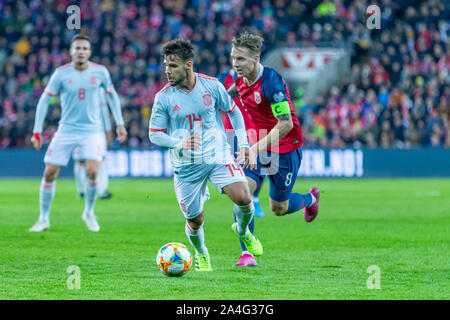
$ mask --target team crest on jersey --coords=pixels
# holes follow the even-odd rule
[[[95,85],[97,83],[96,78],[95,76],[91,76],[90,79],[90,81],[91,85]]]
[[[210,106],[212,103],[212,98],[210,94],[207,94],[203,95],[203,98],[204,106]]]
[[[262,103],[261,102],[261,96],[259,92],[257,91],[255,91],[254,94],[255,102],[258,104]]]

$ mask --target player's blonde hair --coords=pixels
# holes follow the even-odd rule
[[[243,32],[238,38],[234,37],[232,40],[232,45],[236,47],[242,47],[247,48],[252,55],[260,55],[261,53],[262,45],[264,40],[261,36],[249,33],[250,32]]]

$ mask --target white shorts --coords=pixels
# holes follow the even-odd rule
[[[66,166],[68,163],[75,149],[77,150],[76,160],[96,160],[101,162],[106,151],[106,140],[104,132],[101,132],[89,135],[63,134],[57,131],[54,136],[48,148],[44,158],[44,162],[47,163],[60,166]]]
[[[84,161],[85,159],[81,153],[80,151],[80,147],[76,147],[73,151],[72,153],[72,157],[74,161]],[[101,161],[104,162],[106,158],[107,154],[107,146],[105,146],[105,151],[104,153]],[[106,140],[106,137],[105,138]]]
[[[247,183],[243,170],[238,164],[232,163],[234,164],[212,166],[211,170],[203,179],[192,182],[179,181],[175,175],[174,180],[174,184],[177,200],[186,219],[192,219],[198,216],[203,210],[203,205],[210,198],[207,182],[208,178],[223,194],[223,188],[228,185],[237,182],[243,182]]]

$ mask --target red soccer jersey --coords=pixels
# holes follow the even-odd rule
[[[232,69],[228,72],[224,72],[218,76],[218,80],[224,85],[225,89],[229,89],[230,86],[235,83],[235,79],[237,78],[237,74]],[[256,130],[246,108],[243,107],[240,97],[236,97],[234,100],[236,104],[239,108],[243,116],[246,130],[252,129]],[[224,127],[227,132],[234,131],[227,114],[221,111],[222,120]],[[255,135],[250,134],[248,137],[250,144],[255,144],[257,141]]]
[[[238,77],[235,81],[241,100],[247,111],[242,113],[247,113],[250,117],[253,123],[253,127],[256,131],[257,142],[266,136],[278,122],[272,111],[271,105],[283,101],[288,101],[291,113],[293,128],[280,142],[267,149],[279,153],[287,153],[295,150],[301,147],[303,142],[303,135],[297,118],[293,109],[288,88],[280,74],[271,68],[264,67],[262,74],[251,86],[247,85],[243,77]]]

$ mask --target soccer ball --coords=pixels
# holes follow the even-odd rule
[[[190,270],[192,263],[192,256],[188,248],[184,244],[177,242],[170,242],[161,247],[157,255],[156,260],[157,265],[160,270],[164,275],[172,277],[181,276],[188,272]]]

